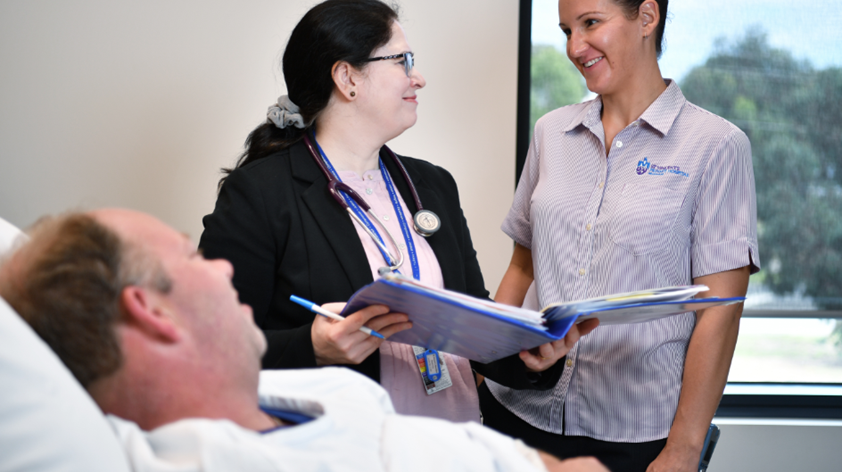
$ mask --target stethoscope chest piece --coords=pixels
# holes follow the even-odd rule
[[[422,209],[413,216],[414,228],[417,233],[424,237],[430,237],[441,228],[441,219],[433,212],[426,209]]]

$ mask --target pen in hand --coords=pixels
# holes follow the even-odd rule
[[[345,318],[335,313],[329,311],[314,303],[291,294],[290,300],[308,309],[313,312],[326,317],[329,318],[340,321],[344,320]],[[385,339],[383,335],[367,327],[363,326],[358,329],[366,334],[382,339]]]

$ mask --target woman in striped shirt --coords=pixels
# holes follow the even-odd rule
[[[519,306],[533,281],[540,305],[671,285],[704,284],[711,289],[699,296],[745,296],[749,274],[759,270],[754,183],[749,139],[736,126],[686,101],[676,82],[663,78],[658,65],[667,11],[667,0],[560,0],[559,5],[560,26],[567,38],[567,54],[597,98],[556,110],[538,120],[514,203],[501,228],[517,242],[512,259],[497,294],[497,301]],[[564,373],[555,388],[545,391],[514,390],[488,380],[480,389],[481,405],[486,424],[561,457],[595,455],[613,470],[696,470],[707,429],[723,391],[737,338],[741,307],[738,303],[639,324],[604,326],[583,337],[564,359]]]

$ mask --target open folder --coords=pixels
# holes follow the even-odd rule
[[[355,292],[341,314],[347,315],[370,305],[386,305],[394,312],[406,313],[413,324],[413,328],[391,335],[389,341],[415,345],[450,353],[480,362],[487,363],[562,338],[574,323],[597,317],[602,325],[644,322],[664,317],[715,306],[743,302],[745,297],[725,298],[691,298],[698,293],[709,289],[703,285],[671,287],[613,295],[591,299],[550,305],[540,312],[501,304],[455,292],[427,286],[413,279],[396,274],[389,274]]]

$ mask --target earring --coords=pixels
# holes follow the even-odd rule
[[[353,91],[351,91],[350,94],[351,97],[355,97],[356,93]]]

